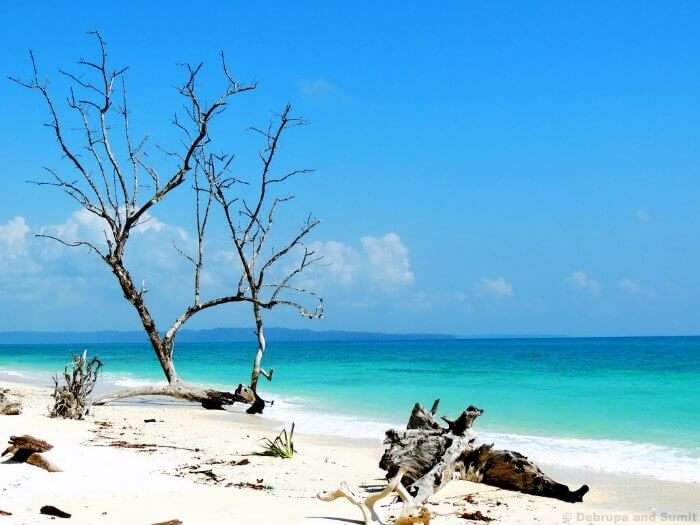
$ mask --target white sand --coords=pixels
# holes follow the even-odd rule
[[[300,434],[294,439],[299,452],[293,459],[285,460],[254,455],[260,448],[260,438],[274,436],[280,425],[258,416],[249,416],[241,412],[211,412],[194,405],[142,403],[94,408],[88,420],[78,422],[47,418],[48,390],[22,385],[2,383],[23,398],[24,412],[21,416],[0,416],[0,446],[10,435],[31,434],[55,445],[47,455],[64,470],[53,474],[25,464],[0,464],[0,509],[13,514],[0,519],[0,524],[41,524],[62,522],[86,524],[145,525],[177,518],[186,525],[247,524],[322,524],[358,523],[360,516],[356,508],[344,501],[325,503],[314,498],[317,491],[333,488],[344,479],[357,486],[382,484],[383,472],[377,467],[382,444]],[[695,513],[698,521],[699,486],[663,483],[651,480],[594,476],[578,472],[557,472],[558,480],[575,485],[584,478],[593,487],[584,504],[572,504],[505,491],[479,484],[454,482],[439,494],[438,503],[431,506],[434,524],[469,523],[457,515],[477,510],[503,524],[535,523],[551,524],[604,522],[629,521],[656,508],[656,521],[662,521],[660,512]],[[42,505],[52,505],[72,514],[71,520],[54,520],[38,513]],[[161,445],[153,451],[102,446],[117,441]],[[237,483],[261,483],[272,488],[263,491],[237,487]],[[218,481],[209,480],[200,470],[211,470]],[[250,464],[234,466],[229,463],[248,459]],[[474,504],[464,501],[467,494],[473,495]],[[143,423],[153,417],[156,423]]]

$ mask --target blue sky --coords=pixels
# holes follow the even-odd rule
[[[632,335],[700,333],[700,147],[700,36],[698,3],[443,2],[438,9],[423,2],[329,2],[265,3],[219,2],[115,3],[73,2],[68,10],[55,1],[42,6],[1,3],[0,70],[4,76],[28,74],[27,49],[32,47],[57,93],[65,86],[56,72],[95,50],[85,31],[99,29],[106,37],[113,62],[130,66],[128,80],[135,130],[167,145],[175,139],[168,121],[180,103],[174,88],[182,79],[181,63],[205,61],[205,83],[215,92],[217,52],[224,49],[239,79],[259,81],[258,91],[237,100],[216,130],[228,149],[240,154],[244,168],[257,147],[245,127],[264,123],[288,101],[310,122],[285,144],[284,163],[317,170],[313,177],[295,182],[296,203],[285,211],[283,231],[290,231],[311,210],[323,221],[313,240],[327,262],[306,280],[327,297],[327,318],[318,322],[301,321],[288,312],[270,315],[269,324],[318,328],[493,334]],[[0,82],[1,139],[3,190],[0,194],[0,329],[136,329],[138,320],[122,299],[106,267],[82,252],[69,252],[31,235],[50,228],[84,232],[90,227],[71,202],[52,190],[25,184],[47,165],[67,169],[42,123],[46,116],[37,98],[7,81]],[[150,284],[152,306],[162,324],[170,321],[189,300],[187,269],[170,248],[170,240],[191,228],[184,195],[153,212],[156,227],[133,241],[132,265]],[[216,226],[212,233],[212,287],[224,287],[231,270],[225,260],[225,233]],[[250,314],[241,306],[202,315],[191,327],[246,326]]]

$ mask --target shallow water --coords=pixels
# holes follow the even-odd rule
[[[656,476],[667,480],[700,481],[700,338],[678,337],[670,338],[601,338],[407,341],[395,342],[270,342],[265,366],[276,369],[274,383],[263,388],[279,401],[270,412],[281,419],[294,419],[301,430],[380,438],[387,425],[404,422],[415,400],[428,405],[436,398],[441,398],[441,414],[455,415],[470,403],[486,409],[476,426],[482,437],[558,464]],[[128,344],[85,345],[0,345],[0,370],[6,378],[8,373],[47,378],[50,372],[59,371],[71,352],[84,349],[103,358],[107,382],[128,386],[163,379],[157,362],[147,345]],[[253,350],[252,342],[179,344],[175,356],[179,374],[188,381],[230,386],[247,379]]]

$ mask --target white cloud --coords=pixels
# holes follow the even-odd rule
[[[335,85],[325,80],[321,79],[310,81],[306,81],[302,83],[301,88],[303,94],[310,97],[315,96],[327,94],[335,91],[336,87]]]
[[[408,251],[397,234],[393,233],[388,233],[381,237],[366,236],[361,239],[362,245],[369,262],[369,275],[375,281],[383,285],[403,285],[412,284],[416,279],[411,269]]]
[[[574,288],[585,291],[593,295],[598,295],[601,290],[601,286],[599,282],[592,278],[582,271],[574,271],[568,278],[567,280]]]
[[[63,305],[85,301],[97,294],[111,295],[114,284],[104,263],[85,249],[67,247],[48,239],[33,239],[32,232],[58,237],[67,241],[88,241],[101,248],[107,247],[105,235],[112,237],[104,220],[84,210],[79,210],[69,214],[62,222],[31,228],[21,216],[0,225],[0,263],[4,267],[0,279],[0,294],[7,299],[35,302],[45,295],[60,289],[57,299]],[[386,293],[404,293],[407,299],[415,290],[409,287],[415,282],[408,249],[396,233],[363,237],[352,245],[333,240],[313,243],[308,246],[324,259],[299,278],[298,285],[332,295],[338,293],[337,300],[361,298],[371,302],[373,297]],[[161,310],[167,311],[171,303],[190,300],[192,266],[173,249],[173,240],[185,253],[192,254],[196,247],[194,240],[181,227],[150,217],[136,228],[127,248],[126,259],[134,281],[140,283],[144,280],[158,307],[157,316]],[[202,281],[204,295],[228,290],[238,283],[238,260],[223,241],[217,240],[213,246],[209,246]]]
[[[67,242],[87,241],[98,246],[106,246],[106,238],[112,239],[112,235],[108,225],[103,219],[84,209],[80,209],[72,213],[64,222],[57,224],[43,226],[39,228],[39,234],[55,237]],[[44,255],[52,254],[56,255],[60,254],[60,247],[47,240],[44,245]]]
[[[643,285],[638,281],[628,278],[623,278],[618,282],[618,286],[621,291],[627,294],[640,297],[644,297],[652,299],[658,296],[654,290]]]
[[[650,213],[647,210],[643,209],[638,209],[635,213],[635,217],[638,222],[644,224],[651,222],[652,218]]]
[[[498,277],[493,279],[485,278],[481,279],[479,285],[479,289],[482,293],[499,298],[513,296],[513,288],[512,284],[502,277]]]
[[[134,232],[143,233],[151,232],[158,233],[164,230],[167,225],[163,222],[154,217],[147,212],[146,212],[143,217],[134,228]]]
[[[322,259],[316,267],[314,273],[305,276],[314,281],[321,280],[329,284],[335,284],[348,287],[362,283],[369,283],[377,288],[390,289],[413,284],[416,278],[411,268],[409,252],[396,233],[388,233],[380,237],[370,236],[361,237],[359,248],[337,241],[314,242],[309,247]]]
[[[182,283],[183,278],[189,278],[190,265],[173,249],[173,242],[178,240],[178,248],[190,253],[194,250],[192,243],[185,230],[178,226],[165,223],[145,213],[144,219],[135,227],[126,251],[126,260],[135,281],[158,282],[160,286]],[[62,280],[70,283],[76,296],[89,295],[97,282],[102,287],[111,281],[109,275],[99,258],[87,252],[85,248],[68,247],[49,239],[38,239],[32,241],[22,259],[22,264],[16,264],[15,273],[26,275],[30,272],[36,275],[34,287],[38,289],[45,287],[47,282]],[[88,242],[106,252],[107,239],[114,238],[106,220],[86,210],[80,209],[72,213],[61,223],[41,226],[36,231],[41,234],[58,238],[68,243],[83,241]],[[30,279],[22,279],[23,284],[28,285]],[[9,290],[10,286],[7,282],[4,287]],[[208,276],[202,281],[208,284]]]
[[[8,221],[5,225],[0,225],[0,258],[15,258],[24,253],[26,248],[26,240],[30,229],[24,218],[20,216],[16,216]]]
[[[636,281],[626,278],[620,280],[618,284],[620,289],[625,292],[631,294],[639,294],[642,292],[642,288],[640,284]]]
[[[106,239],[114,239],[107,221],[83,208],[72,213],[63,223],[43,226],[38,230],[41,234],[53,236],[68,242],[85,241],[92,243],[99,247],[106,247]],[[155,234],[162,234],[169,245],[175,237],[181,241],[187,241],[189,237],[183,228],[167,224],[150,214],[146,212],[133,230],[134,234],[142,235]]]
[[[360,268],[360,255],[358,251],[344,243],[336,241],[329,241],[325,242],[315,242],[311,244],[310,248],[323,258],[320,264],[331,278],[335,281],[346,286],[350,285],[356,281]]]

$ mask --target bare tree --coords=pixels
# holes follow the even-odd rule
[[[322,258],[305,245],[305,239],[319,224],[319,220],[309,214],[296,234],[285,241],[281,241],[278,248],[272,248],[272,231],[278,208],[295,197],[289,194],[276,195],[272,189],[296,176],[312,173],[307,169],[299,169],[277,173],[275,162],[283,136],[292,127],[302,125],[304,120],[291,117],[291,105],[286,105],[277,120],[265,129],[251,128],[262,136],[265,144],[263,150],[259,152],[260,174],[257,181],[245,181],[229,175],[233,155],[211,155],[198,157],[203,170],[207,175],[212,194],[223,211],[233,246],[242,270],[237,293],[249,298],[257,339],[257,348],[252,367],[250,387],[255,399],[248,413],[261,413],[265,403],[258,394],[258,384],[261,376],[271,381],[273,376],[273,370],[264,370],[262,362],[266,348],[263,311],[282,306],[293,308],[302,316],[311,319],[322,318],[324,311],[322,298],[312,291],[296,285],[295,279],[312,265]],[[239,184],[253,184],[256,189],[251,200],[237,196],[233,198],[228,196],[229,189]]]
[[[178,332],[193,316],[205,310],[228,303],[249,302],[264,308],[270,307],[275,300],[259,305],[257,295],[246,294],[240,289],[234,294],[202,300],[200,288],[200,276],[204,262],[203,245],[211,201],[211,196],[200,202],[201,191],[195,182],[197,233],[197,252],[191,259],[194,264],[193,300],[163,333],[159,330],[146,301],[146,288],[136,284],[125,262],[125,254],[129,238],[138,226],[148,220],[151,209],[184,183],[190,171],[200,164],[199,160],[207,157],[207,148],[211,142],[210,125],[226,108],[231,98],[255,88],[255,84],[242,84],[235,80],[221,54],[221,63],[225,85],[220,94],[210,103],[205,103],[199,93],[197,82],[202,66],[186,66],[186,82],[178,89],[185,102],[185,117],[175,116],[173,123],[185,136],[181,152],[165,152],[178,166],[166,177],[147,159],[147,137],[137,142],[131,140],[125,76],[127,68],[112,69],[109,64],[105,42],[99,33],[93,33],[99,48],[97,60],[80,59],[81,74],[61,71],[71,85],[67,100],[67,109],[75,115],[80,123],[81,146],[70,144],[74,136],[73,130],[65,125],[51,94],[47,80],[41,79],[34,55],[30,52],[32,75],[29,80],[11,79],[18,84],[38,93],[47,106],[50,121],[45,125],[52,130],[60,150],[77,178],[69,178],[52,169],[48,169],[50,180],[36,184],[57,187],[88,212],[103,221],[105,226],[104,244],[85,239],[73,240],[42,234],[68,247],[83,247],[95,254],[109,267],[126,299],[134,307],[169,384],[165,387],[149,387],[128,390],[100,400],[95,404],[136,395],[166,395],[199,402],[211,408],[231,403],[239,398],[235,394],[196,388],[181,381],[176,371],[173,359],[175,339]]]

